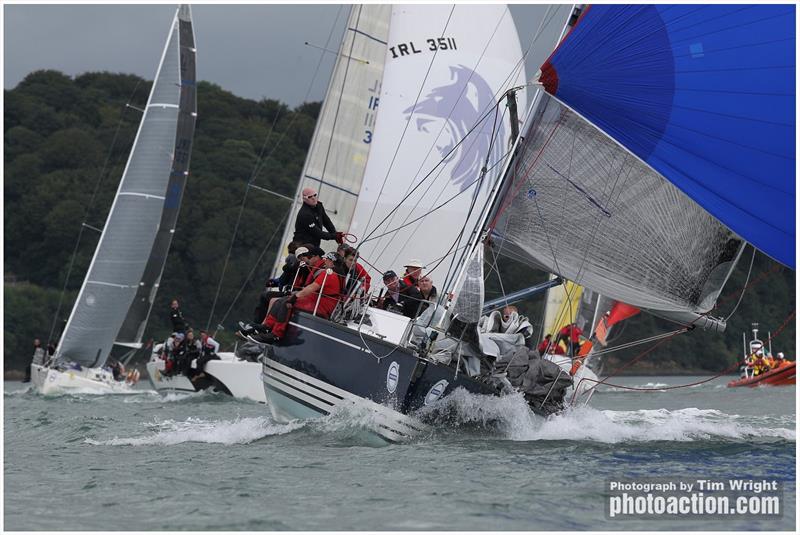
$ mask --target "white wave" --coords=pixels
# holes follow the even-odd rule
[[[298,422],[292,422],[288,424],[277,424],[265,417],[250,417],[246,418],[237,418],[232,421],[207,421],[190,417],[186,421],[180,422],[169,420],[145,425],[156,430],[146,436],[123,438],[116,437],[109,440],[96,440],[88,438],[84,442],[93,445],[122,446],[127,445],[133,446],[174,445],[189,442],[193,442],[232,445],[249,443],[268,436],[284,434],[303,426]]]
[[[14,390],[4,389],[4,396],[11,397],[23,395],[30,392],[34,390],[34,386],[32,384],[28,384],[23,387]]]
[[[477,424],[495,429],[501,436],[517,441],[557,440],[590,441],[605,443],[668,441],[694,441],[720,439],[745,440],[756,438],[768,438],[796,440],[793,415],[777,420],[764,418],[755,420],[751,417],[725,413],[718,410],[691,408],[672,410],[665,409],[628,411],[600,410],[589,407],[574,408],[546,419],[534,415],[521,395],[498,397],[479,396],[458,390],[436,404],[419,411],[421,418],[457,425]]]
[[[130,397],[124,399],[124,403],[145,403],[160,402],[164,403],[181,402],[186,400],[195,399],[211,396],[224,395],[216,392],[210,392],[205,390],[198,392],[171,392],[161,393],[155,390],[146,390],[141,392],[148,396]]]

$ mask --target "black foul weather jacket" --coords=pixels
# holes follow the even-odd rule
[[[337,230],[326,213],[322,203],[318,202],[314,207],[304,203],[300,209],[296,219],[294,236],[292,240],[300,244],[304,244],[308,243],[318,247],[320,246],[321,240],[335,240]]]

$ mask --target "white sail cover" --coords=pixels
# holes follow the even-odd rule
[[[90,366],[99,366],[104,363],[136,294],[158,232],[174,158],[181,92],[180,47],[179,19],[176,12],[136,138],[96,250],[59,344],[56,357]]]
[[[325,98],[320,113],[295,198],[291,209],[273,272],[278,273],[294,233],[296,216],[301,206],[300,195],[304,188],[314,188],[337,230],[345,230],[349,227],[374,134],[389,27],[390,5],[354,5],[351,11]]]
[[[510,168],[506,192],[494,220],[493,235],[503,253],[537,265],[608,297],[676,320],[690,322],[693,315],[710,311],[741,250],[741,240],[669,182],[582,118],[546,94],[538,93],[542,99],[528,125],[519,155]]]
[[[475,223],[483,201],[502,170],[502,162],[509,148],[510,126],[503,95],[508,89],[526,83],[520,43],[511,15],[505,5],[420,5],[392,5],[392,18],[377,123],[378,135],[373,144],[350,231],[358,237],[362,262],[374,279],[387,269],[399,270],[408,259],[420,259],[429,273],[445,257],[433,276],[443,278],[453,254],[464,246]],[[481,184],[476,184],[488,155],[489,171]],[[526,110],[525,90],[517,93],[519,110]],[[498,116],[494,114],[495,105],[502,100]],[[476,208],[467,220],[474,200]]]

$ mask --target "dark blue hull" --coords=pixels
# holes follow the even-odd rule
[[[418,358],[409,350],[311,315],[298,313],[294,317],[284,338],[279,344],[269,347],[263,361],[262,375],[268,400],[274,413],[284,418],[307,418],[329,414],[337,407],[350,405],[366,407],[376,414],[376,432],[388,440],[399,440],[422,430],[426,426],[406,415],[445,396],[460,387],[477,394],[499,395],[498,389],[455,372],[454,368]]]

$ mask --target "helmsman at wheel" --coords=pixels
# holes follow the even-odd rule
[[[317,192],[311,188],[304,188],[302,193],[303,204],[298,212],[295,224],[295,230],[292,241],[302,244],[311,244],[319,248],[321,240],[335,240],[339,243],[343,243],[344,233],[338,232],[326,212],[321,202],[318,201]]]

